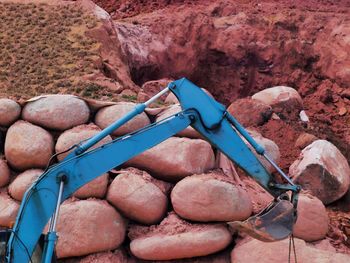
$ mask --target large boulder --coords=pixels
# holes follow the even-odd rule
[[[59,258],[78,256],[115,249],[123,242],[126,230],[126,223],[119,213],[110,205],[105,201],[90,199],[64,203],[61,207],[57,226],[57,230],[59,237],[56,248],[57,257]]]
[[[301,97],[298,92],[294,89],[290,87],[284,86],[276,86],[271,88],[265,89],[253,95],[252,98],[253,99],[260,101],[266,104],[271,106],[274,111],[286,117],[288,116],[294,119],[299,119],[299,113],[303,108],[303,102]]]
[[[172,79],[164,78],[163,79],[155,80],[148,81],[143,84],[140,91],[141,92],[144,94],[144,101],[148,100],[149,99],[158,93],[162,90],[166,88],[168,84],[172,81]],[[164,101],[166,99],[167,95],[166,94],[162,96],[159,98]]]
[[[326,236],[328,229],[329,218],[325,207],[321,201],[317,198],[310,195],[301,194],[299,195],[297,211],[298,215],[297,220],[293,228],[293,233],[295,237],[311,242],[323,239]]]
[[[126,162],[125,165],[135,167],[149,171],[153,175],[162,180],[169,181],[177,181],[191,174],[199,174],[213,168],[215,164],[215,159],[213,151],[210,144],[204,140],[172,137],[141,154]]]
[[[229,180],[222,175],[212,173],[210,174],[195,175],[185,178],[176,184],[171,193],[171,199],[174,210],[177,214],[183,218],[195,221],[207,222],[214,221],[228,221],[245,220],[252,214],[252,203],[247,193],[243,190],[235,185]]]
[[[225,225],[217,224],[208,225],[202,224],[191,224],[180,219],[174,214],[170,214],[159,226],[151,227],[148,232],[140,231],[141,233],[136,233],[135,229],[131,229],[128,236],[131,238],[130,249],[133,254],[140,259],[149,260],[168,260],[185,258],[189,258],[208,255],[219,251],[225,248],[231,243],[232,239],[231,235]]]
[[[16,169],[21,170],[25,170],[31,168],[45,168],[49,160],[53,153],[54,143],[51,134],[42,128],[25,121],[20,120],[13,124],[8,130],[5,142],[5,154],[6,158],[10,165]]]
[[[12,228],[15,222],[18,211],[20,206],[17,202],[10,198],[10,196],[6,193],[6,189],[0,189],[0,227],[3,227]]]
[[[280,153],[279,148],[275,142],[262,136],[259,132],[251,129],[247,129],[248,132],[253,139],[265,149],[265,153],[276,163],[278,163],[280,159]],[[217,155],[216,160],[217,167],[222,169],[227,175],[234,176],[234,167],[228,157],[222,153],[218,151]],[[267,171],[272,172],[276,169],[262,156],[256,153],[252,146],[242,137],[241,137],[259,160],[267,170]]]
[[[247,129],[248,133],[253,137],[253,139],[265,149],[265,153],[276,163],[278,163],[280,159],[280,153],[278,145],[273,141],[269,139],[264,137],[258,132],[254,130],[250,129]],[[250,145],[248,142],[247,144],[252,150],[252,151],[264,166],[269,172],[273,172],[275,170],[273,166],[262,156],[256,153]]]
[[[178,104],[174,104],[176,105],[171,105],[170,107],[163,111],[158,115],[157,114],[156,120],[157,122],[169,117],[177,113],[182,111],[182,109],[180,105]],[[188,127],[178,133],[177,135],[181,137],[196,138],[203,138],[193,127],[189,126]]]
[[[105,107],[98,111],[95,117],[95,122],[101,129],[105,128],[128,113],[133,110],[136,105],[135,103],[127,102],[118,102],[116,105]],[[151,123],[145,112],[143,112],[132,119],[113,132],[112,135],[116,136],[120,136],[134,131],[139,129]]]
[[[83,258],[73,262],[80,263],[130,263],[127,256],[125,252],[120,249],[117,250],[112,252],[102,252],[89,255]]]
[[[67,150],[72,146],[95,135],[102,130],[94,124],[90,124],[88,125],[80,125],[71,129],[66,131],[60,135],[57,141],[55,148],[56,153],[62,152]],[[83,198],[94,197],[102,198],[106,194],[108,182],[108,174],[103,174],[79,189],[74,193],[74,196],[83,199]],[[112,137],[108,136],[90,148],[93,149],[104,144],[112,141]],[[59,161],[63,160],[72,150],[65,153],[61,154],[57,157]]]
[[[16,102],[10,99],[5,98],[1,98],[0,101],[0,126],[4,126],[7,127],[14,123],[16,121],[17,121],[21,113],[21,109],[20,105]]]
[[[86,103],[82,100],[74,96],[70,95],[60,95],[48,95],[35,98],[28,102],[23,109],[22,116],[23,119],[37,125],[42,126],[49,129],[60,130],[65,130],[84,123],[88,121],[90,115],[90,111]]]
[[[311,134],[307,133],[303,133],[299,135],[299,136],[295,142],[295,146],[299,148],[299,149],[303,149],[310,144],[319,139],[315,136]]]
[[[265,123],[265,122],[269,120],[272,114],[272,108],[268,105],[258,100],[247,98],[241,98],[243,99],[238,99],[231,103],[227,110],[232,115],[245,127],[261,125]]]
[[[8,166],[6,161],[4,159],[0,159],[0,187],[2,187],[6,185],[10,182],[10,170]]]
[[[271,263],[275,263],[288,262],[288,254],[289,240],[287,239],[275,242],[264,242],[254,239],[238,245],[233,250],[231,254],[231,263],[246,263],[250,262]],[[296,238],[294,239],[296,251],[297,262],[304,263],[318,263],[322,262],[327,263],[345,263],[350,261],[350,255],[338,253],[327,250],[323,250],[310,246],[302,240]],[[294,263],[293,249],[292,251],[291,259]]]
[[[17,176],[12,182],[9,186],[8,190],[11,197],[19,201],[21,201],[26,191],[33,183],[44,171],[40,169],[30,169],[18,175]]]
[[[303,187],[303,189],[308,190],[315,196],[319,198],[324,204],[328,204],[341,198],[349,188],[350,180],[350,170],[349,165],[346,159],[338,149],[331,143],[325,140],[317,140],[305,148],[301,153],[298,159],[290,166],[289,173],[295,182]]]
[[[107,195],[107,200],[112,204],[127,217],[143,224],[153,224],[159,222],[164,216],[167,210],[168,200],[166,194],[156,185],[158,180],[154,179],[147,173],[136,169],[129,169],[117,176],[113,181],[109,187]]]

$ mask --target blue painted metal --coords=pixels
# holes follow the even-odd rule
[[[55,244],[55,243],[57,239],[57,233],[54,231],[48,233],[45,238],[47,239],[47,246],[45,246],[43,253],[43,258],[42,262],[45,263],[51,263],[52,261],[52,257],[54,252]]]
[[[120,119],[110,125],[104,129],[99,133],[89,139],[77,147],[75,151],[74,152],[75,155],[78,155],[84,152],[110,134],[114,131],[133,118],[144,111],[146,107],[146,104],[142,103],[143,104],[137,104],[134,109],[130,112],[128,113]]]
[[[139,131],[129,135],[124,136],[100,147],[69,159],[51,168],[38,179],[25,194],[13,230],[17,235],[11,235],[8,245],[7,258],[8,262],[17,263],[29,262],[28,256],[18,237],[25,245],[31,255],[43,229],[52,215],[54,211],[59,189],[59,182],[56,177],[63,173],[67,174],[68,178],[63,190],[62,202],[72,195],[80,187],[135,156],[165,140],[185,128],[190,124],[193,113],[190,112],[186,113],[180,113],[157,124],[153,124]]]
[[[148,149],[156,145],[189,126],[190,124],[206,138],[211,144],[215,146],[260,183],[270,193],[276,197],[286,191],[271,186],[276,184],[272,178],[252,152],[245,144],[227,119],[227,113],[224,106],[217,102],[192,83],[185,79],[181,79],[170,83],[169,88],[177,97],[181,104],[183,111],[157,123],[148,126],[136,132],[122,137],[93,150],[85,151],[90,147],[143,110],[145,105],[141,104],[134,110],[80,146],[79,155],[71,154],[62,162],[52,167],[39,178],[25,194],[13,230],[17,235],[12,234],[8,243],[7,262],[18,263],[29,262],[28,256],[18,238],[20,238],[27,248],[31,255],[43,229],[54,212],[59,188],[59,182],[58,178],[63,172],[68,178],[65,184],[62,198],[62,202],[72,195],[77,189],[104,173],[112,169]]]

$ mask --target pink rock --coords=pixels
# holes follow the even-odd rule
[[[126,224],[124,220],[116,210],[105,201],[90,199],[64,203],[61,207],[57,228],[58,236],[59,236],[56,248],[58,258],[78,256],[115,249],[123,242],[126,229]]]
[[[169,181],[177,181],[191,174],[199,174],[213,168],[215,163],[215,159],[213,151],[210,144],[203,140],[197,139],[180,138],[172,137],[141,154],[126,162],[125,165],[135,167],[146,170],[152,173],[152,175],[162,180]]]
[[[173,81],[172,79],[164,78],[163,79],[148,81],[143,84],[141,88],[142,91],[147,95],[147,99],[151,98],[162,90],[165,89],[170,82]],[[164,95],[159,99],[165,100],[167,96],[168,95]]]
[[[115,105],[103,108],[98,111],[95,117],[95,122],[101,129],[105,128],[115,121],[121,118],[132,110],[133,110],[136,104],[129,102],[120,102]],[[146,114],[143,112],[132,119],[118,129],[113,132],[113,136],[120,136],[132,132],[141,128],[151,123]]]
[[[129,169],[116,177],[111,184],[108,190],[107,196],[107,200],[112,204],[127,217],[143,224],[153,224],[159,222],[164,216],[167,210],[168,201],[166,196],[157,185],[156,185],[151,181],[156,181],[150,175],[145,172],[135,169]]]
[[[31,168],[45,168],[49,160],[53,153],[53,145],[54,143],[51,134],[42,128],[25,121],[20,120],[15,123],[8,129],[6,138],[5,143],[5,154],[6,158],[10,165],[16,169],[21,170],[25,170]]]
[[[178,104],[174,104],[176,105],[172,105],[168,108],[159,114],[156,119],[157,122],[164,119],[169,117],[177,113],[182,111],[182,109],[180,105]],[[187,127],[187,128],[179,132],[177,135],[182,137],[195,138],[203,138],[195,129],[190,126]]]
[[[349,188],[350,180],[349,176],[350,172],[349,164],[346,159],[338,149],[331,143],[325,140],[317,140],[305,148],[301,153],[298,159],[290,166],[289,173],[296,183],[301,185],[304,190],[309,190],[312,194],[320,199],[324,204],[328,204],[341,198]]]
[[[303,102],[301,97],[298,92],[294,89],[290,87],[282,86],[276,86],[271,88],[265,89],[253,95],[252,98],[260,101],[266,104],[271,106],[274,111],[284,115],[291,116],[296,119],[300,118],[299,117],[299,113],[303,108]]]
[[[11,196],[13,198],[19,201],[21,201],[26,191],[33,183],[44,171],[40,169],[30,169],[18,175],[17,176],[14,181],[10,184],[8,189]]]
[[[108,173],[106,173],[91,181],[77,190],[73,195],[74,196],[80,199],[85,199],[91,197],[102,198],[106,195],[108,185],[109,177]]]
[[[130,250],[137,258],[148,260],[168,260],[185,258],[189,258],[208,255],[219,251],[225,248],[231,243],[232,239],[230,232],[227,229],[225,225],[217,224],[210,225],[204,224],[191,224],[180,219],[176,215],[172,214],[162,221],[162,223],[158,226],[150,228],[149,233],[135,237],[131,236]]]
[[[125,252],[119,249],[113,252],[102,252],[94,254],[89,255],[77,261],[77,262],[82,263],[130,263],[128,260],[128,259]]]
[[[2,187],[6,185],[10,182],[10,170],[8,166],[6,161],[4,159],[0,159],[0,187]]]
[[[56,143],[55,148],[56,153],[62,152],[67,150],[68,149],[72,146],[79,143],[84,140],[88,139],[93,136],[100,132],[101,130],[99,127],[93,124],[89,124],[87,125],[80,125],[68,130],[67,130],[61,134],[58,138]],[[96,148],[104,144],[112,141],[112,137],[108,136],[106,137],[91,148],[92,149]],[[71,151],[61,154],[57,157],[59,161],[63,160]]]
[[[4,188],[0,190],[0,226],[5,227],[12,228],[15,222],[18,211],[20,206],[17,202],[10,198],[10,197],[6,192],[6,188],[5,190]]]
[[[280,153],[279,148],[275,142],[269,139],[264,137],[258,132],[254,130],[248,128],[248,132],[253,138],[257,143],[264,147],[266,154],[276,163],[278,163],[280,159]],[[269,172],[273,172],[275,170],[271,164],[263,157],[255,152],[251,146],[247,143],[250,148],[251,148],[253,152],[263,165]]]
[[[62,133],[58,139],[55,147],[56,153],[64,151],[68,149],[72,146],[95,135],[102,130],[94,124],[90,124],[88,125],[80,125]],[[75,197],[82,199],[90,197],[96,197],[101,198],[105,196],[107,190],[108,180],[109,179],[108,174],[103,174],[79,189],[74,193]],[[108,142],[112,141],[112,137],[108,136],[102,140],[91,148],[92,149],[96,148]],[[71,151],[58,155],[58,160],[63,160]]]
[[[302,239],[309,242],[316,241],[322,239],[326,236],[328,229],[329,218],[325,207],[321,201],[317,198],[310,195],[299,194],[298,207],[297,209],[298,213],[298,217],[293,229],[293,233],[295,237]]]
[[[253,213],[256,214],[263,210],[265,208],[273,201],[273,197],[263,188],[254,180],[251,177],[245,176],[242,179],[243,189],[247,192],[249,196],[252,201],[253,207]]]
[[[245,127],[260,125],[264,124],[268,120],[269,120],[272,114],[272,108],[268,105],[258,100],[247,98],[239,99],[231,103],[227,110],[232,115]]]
[[[176,184],[171,193],[171,199],[174,210],[177,214],[183,218],[195,221],[207,222],[214,221],[226,221],[245,220],[252,214],[252,203],[247,193],[240,188],[232,184],[232,182],[223,176],[217,176],[214,174],[203,174],[201,175],[195,175],[185,178]]]
[[[287,239],[275,242],[264,242],[254,239],[238,245],[233,250],[231,254],[231,263],[246,263],[250,262],[269,263],[275,263],[288,262],[288,254],[289,240]],[[296,238],[294,239],[296,250],[297,262],[302,263],[318,263],[322,262],[333,263],[345,263],[350,261],[350,255],[332,252],[331,251],[318,249],[308,245],[305,241]],[[291,258],[292,262],[294,262],[294,257],[292,253]]]
[[[28,102],[23,109],[22,116],[23,119],[30,122],[44,127],[49,129],[60,130],[65,130],[73,127],[78,125],[86,123],[89,119],[90,113],[89,109],[86,103],[82,100],[74,96],[70,95],[60,95],[47,95],[35,98]]]
[[[311,134],[307,133],[302,133],[297,139],[295,143],[295,146],[299,148],[299,149],[303,149],[310,144],[318,139],[317,137]]]
[[[1,99],[0,100],[0,126],[5,126],[7,127],[14,123],[16,121],[17,121],[21,113],[21,109],[20,105],[16,102],[10,99],[3,98]]]

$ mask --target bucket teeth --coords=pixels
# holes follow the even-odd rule
[[[266,242],[271,242],[281,240],[289,237],[293,230],[293,226],[295,221],[295,213],[293,205],[290,201],[284,200],[278,200],[271,204],[261,212],[257,215],[253,216],[242,222],[238,221],[230,222],[227,223],[232,229],[244,232],[253,237],[259,240]]]

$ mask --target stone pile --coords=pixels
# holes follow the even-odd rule
[[[125,262],[131,258],[137,262],[144,260],[172,260],[207,256],[228,249],[232,250],[232,262],[251,262],[267,258],[271,250],[287,255],[288,248],[284,241],[272,244],[267,244],[252,240],[244,240],[232,249],[234,238],[224,222],[245,219],[261,210],[271,199],[257,184],[236,171],[237,167],[215,149],[190,127],[177,135],[133,158],[114,170],[101,175],[78,190],[61,207],[58,229],[57,257],[62,258],[78,257],[69,262]],[[130,102],[120,102],[113,104],[92,104],[77,97],[68,95],[50,95],[32,99],[21,106],[14,101],[0,98],[0,122],[5,135],[4,155],[0,162],[0,227],[12,227],[25,191],[42,174],[52,154],[63,152],[55,161],[62,161],[68,154],[71,147],[91,137],[136,106]],[[315,248],[305,243],[324,239],[328,230],[329,220],[325,206],[339,199],[349,188],[350,169],[346,159],[336,147],[327,141],[308,138],[309,145],[303,141],[297,144],[305,146],[299,158],[290,168],[291,177],[309,192],[299,197],[298,218],[294,230],[297,248],[303,259],[315,251],[326,258],[337,258],[338,262],[350,260],[348,256]],[[275,87],[249,98],[233,102],[229,109],[245,126],[257,128],[269,120],[273,114],[296,117],[302,108],[302,101],[294,89],[283,87]],[[175,103],[163,109],[143,113],[120,128],[93,148],[112,142],[113,138],[127,134],[158,120],[161,120],[181,110],[175,99],[166,99]],[[281,157],[278,145],[250,127],[250,134],[264,146],[273,159],[278,163]],[[156,92],[155,83],[143,87],[144,94]],[[265,262],[281,262],[278,254],[275,260]],[[266,166],[272,173],[274,168]]]

